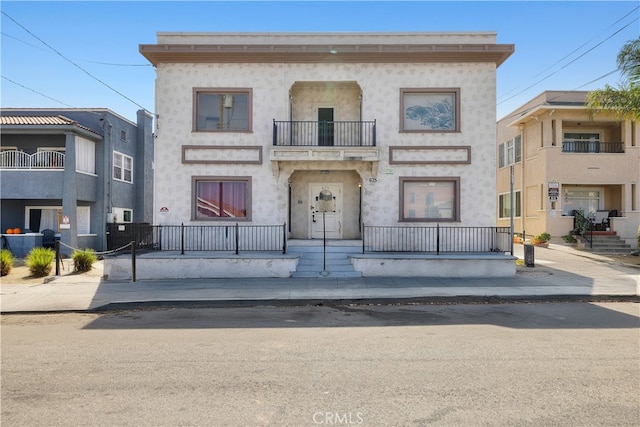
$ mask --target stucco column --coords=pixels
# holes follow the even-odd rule
[[[553,129],[551,124],[552,120],[548,119],[541,122],[542,130],[542,135],[543,147],[549,147],[553,145],[554,138],[553,137]]]
[[[563,143],[563,131],[562,120],[560,119],[556,119],[554,120],[555,124],[555,138],[556,144],[557,146],[562,147]]]
[[[65,164],[62,203],[62,215],[63,219],[69,217],[69,228],[61,228],[61,242],[75,249],[78,243],[77,234],[77,184],[76,161],[76,135],[70,132],[66,134],[65,145]],[[69,255],[73,251],[65,246],[61,245],[61,253]]]

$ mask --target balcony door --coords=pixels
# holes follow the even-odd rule
[[[318,110],[318,146],[334,146],[334,108],[330,107],[319,107]]]
[[[327,239],[342,239],[342,184],[331,183],[325,184],[311,183],[309,186],[311,210],[309,218],[310,222],[310,237],[313,239],[322,239],[326,236]]]

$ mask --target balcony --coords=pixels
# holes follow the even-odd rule
[[[564,139],[562,146],[562,152],[569,153],[625,153],[624,142],[608,142],[593,140]]]
[[[320,165],[331,169],[329,162],[369,162],[372,176],[376,176],[380,157],[380,149],[376,147],[376,121],[273,121],[273,146],[270,156],[274,170],[274,174],[278,175],[281,164],[289,162],[313,162],[316,166]]]
[[[278,121],[274,120],[273,125],[273,146],[302,147],[376,147],[376,121]]]
[[[0,169],[21,170],[64,170],[65,154],[59,151],[41,151],[31,154],[22,151],[14,150],[8,150],[0,152]]]

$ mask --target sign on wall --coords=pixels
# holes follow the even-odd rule
[[[549,182],[548,185],[548,196],[550,201],[557,201],[559,194],[559,186],[560,186],[558,182]]]

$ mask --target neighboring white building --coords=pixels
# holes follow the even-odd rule
[[[491,227],[496,225],[496,69],[515,51],[512,44],[497,44],[493,33],[158,33],[157,44],[140,46],[140,52],[157,68],[154,224],[218,224],[227,221],[255,224],[287,224],[290,239],[327,238],[337,239],[361,239],[362,224],[380,226],[432,225],[437,224],[467,227]]]

